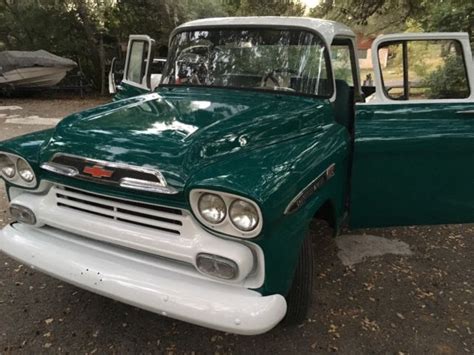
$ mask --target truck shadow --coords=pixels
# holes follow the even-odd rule
[[[63,283],[25,267],[0,254],[0,352],[33,351],[46,347],[51,350],[75,353],[155,353],[304,353],[308,352],[375,353],[396,352],[431,353],[462,353],[472,349],[472,281],[473,277],[472,258],[474,251],[474,227],[468,225],[391,228],[350,232],[362,235],[365,233],[407,243],[414,252],[413,256],[391,255],[369,258],[352,266],[343,266],[337,255],[339,250],[329,228],[317,224],[318,237],[314,241],[316,255],[314,300],[306,321],[296,326],[279,326],[267,333],[257,336],[238,336],[196,326],[164,317],[99,296]]]

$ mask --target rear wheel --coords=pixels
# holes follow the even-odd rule
[[[310,307],[313,293],[314,254],[313,237],[314,232],[310,230],[307,234],[301,248],[292,286],[286,298],[287,304],[287,313],[283,323],[290,324],[295,324],[300,323],[306,319],[308,311]]]

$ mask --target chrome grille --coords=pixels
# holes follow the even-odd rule
[[[181,231],[183,224],[183,215],[182,210],[158,205],[154,205],[131,201],[105,196],[76,189],[70,187],[58,186],[54,186],[57,207],[67,208],[93,215],[122,222],[159,230],[177,235],[181,235]]]

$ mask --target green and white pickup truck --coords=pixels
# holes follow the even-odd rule
[[[254,17],[199,20],[182,25],[172,33],[169,54],[159,88],[150,91],[149,65],[153,57],[153,40],[146,36],[131,36],[124,77],[114,102],[66,117],[56,128],[0,142],[0,170],[7,187],[10,214],[15,220],[0,233],[0,250],[26,264],[74,285],[163,315],[223,331],[245,334],[257,334],[268,331],[285,318],[291,323],[304,320],[311,298],[313,252],[311,240],[319,234],[308,227],[314,218],[326,220],[337,234],[343,226],[361,227],[474,222],[474,70],[468,35],[461,33],[401,34],[378,37],[372,47],[375,89],[361,88],[354,33],[343,24],[310,18]]]

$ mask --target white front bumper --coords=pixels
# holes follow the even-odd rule
[[[50,227],[34,228],[19,224],[14,224],[5,227],[0,233],[0,250],[14,258],[39,270],[82,288],[162,315],[203,326],[223,331],[247,335],[264,333],[278,324],[286,313],[286,302],[283,296],[277,294],[263,297],[257,292],[238,286],[228,285],[194,277],[191,273],[187,274],[183,265],[183,272],[176,272],[176,264],[170,266],[167,261],[153,256],[128,250],[83,238]]]

